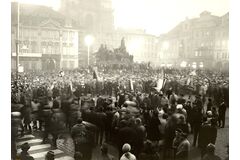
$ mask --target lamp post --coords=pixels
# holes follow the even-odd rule
[[[87,35],[84,40],[85,40],[85,44],[86,44],[88,48],[86,49],[88,49],[87,54],[88,54],[87,56],[88,58],[87,59],[87,63],[89,67],[89,56],[90,52],[89,54],[90,50],[90,47],[92,44],[94,40],[93,36],[89,35]]]

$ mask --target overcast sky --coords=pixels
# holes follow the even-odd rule
[[[134,28],[145,29],[148,33],[157,35],[168,32],[170,30],[180,22],[186,19],[186,17],[191,18],[198,17],[201,12],[205,10],[210,11],[214,15],[221,16],[229,11],[229,0],[112,0],[113,4],[114,13],[115,21],[115,27]],[[28,3],[42,4],[45,5],[52,6],[56,9],[60,7],[60,0],[18,0],[20,1]]]

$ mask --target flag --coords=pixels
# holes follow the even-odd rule
[[[190,85],[191,82],[191,78],[189,76],[186,83],[186,85]]]
[[[93,70],[93,79],[99,80],[97,79],[99,79],[98,74],[97,67],[94,67]]]
[[[161,78],[159,79],[158,79],[157,83],[157,87],[154,87],[158,92],[162,89],[164,81],[165,80]]]
[[[133,83],[132,79],[129,80],[130,86],[130,90],[133,91],[134,91]]]
[[[189,75],[194,76],[198,75],[196,74],[196,70],[192,71]]]
[[[64,71],[60,71],[59,73],[59,77],[63,77],[65,75]]]

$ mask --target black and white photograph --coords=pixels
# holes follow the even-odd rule
[[[230,55],[229,24],[230,4],[229,0],[11,0],[9,4],[10,8],[10,33],[9,38],[10,48],[8,52],[10,67],[9,71],[11,85],[10,106],[4,106],[11,109],[11,115],[7,113],[10,118],[10,140],[11,160],[229,160],[229,108],[239,106],[229,102],[229,59]]]

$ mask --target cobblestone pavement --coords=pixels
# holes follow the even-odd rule
[[[226,146],[229,142],[229,111],[227,108],[226,115],[225,128],[219,128],[216,142],[216,154],[220,156],[223,159],[225,159],[227,155],[226,150],[227,152]],[[63,134],[57,141],[57,145],[58,149],[62,150],[63,152],[69,156],[73,157],[74,153],[74,146],[73,141],[69,134]],[[198,148],[194,147],[191,146],[190,155],[190,160],[200,160],[200,152]],[[97,159],[98,156],[99,158],[100,152],[100,146],[96,146],[93,150],[92,157],[93,160]],[[109,145],[109,153],[116,157],[118,157],[118,151],[115,146]],[[192,144],[193,140],[193,136],[191,133],[188,138],[191,144]],[[207,101],[205,104],[205,108],[206,106],[206,105]],[[41,135],[38,135],[38,137],[40,136],[41,138]]]
[[[228,144],[229,140],[229,123],[228,118],[229,116],[228,111],[227,109],[226,116],[226,123],[225,128],[219,128],[218,130],[218,134],[216,142],[216,154],[220,156],[223,159],[227,158],[226,157],[226,145]],[[71,135],[64,135],[64,138],[60,139],[57,141],[58,145],[58,148],[62,150],[67,154],[70,156],[73,156],[74,154],[74,146],[73,141],[70,136]],[[200,160],[201,158],[199,149],[195,147],[191,147],[190,155],[190,159],[193,160]],[[96,146],[93,151],[92,158],[94,160],[100,155],[100,146]],[[109,146],[109,153],[115,156],[116,157],[118,157],[118,152],[116,148],[114,146],[110,145]],[[191,133],[188,138],[191,144],[192,144],[193,140],[193,136]]]

